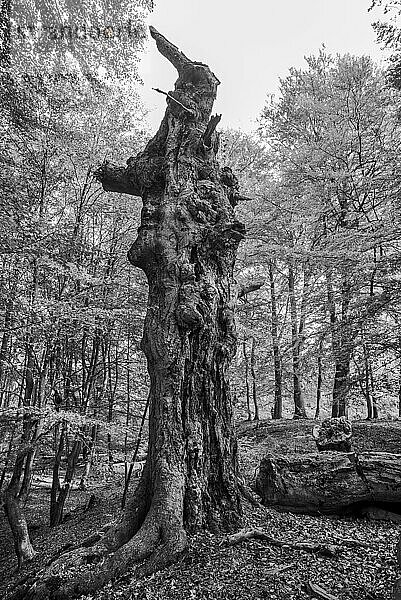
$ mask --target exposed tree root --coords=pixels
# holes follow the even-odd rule
[[[333,556],[337,554],[340,549],[338,545],[310,542],[294,542],[287,540],[278,540],[272,537],[260,529],[254,529],[250,530],[242,530],[232,535],[228,536],[226,541],[228,545],[235,545],[250,539],[256,539],[265,541],[271,545],[279,547],[287,546],[293,549],[306,551],[307,552],[317,552],[329,556]]]
[[[150,492],[145,493],[148,481],[146,469],[139,485],[119,522],[107,531],[102,538],[98,533],[84,540],[84,545],[69,550],[60,556],[35,578],[25,579],[7,598],[14,600],[65,600],[74,598],[93,592],[113,580],[133,570],[135,575],[149,574],[162,568],[174,561],[187,545],[186,535],[183,524],[183,480],[181,474],[161,469],[161,475],[155,485],[152,503],[146,513],[149,502]],[[129,537],[135,525],[137,530]]]
[[[127,543],[114,552],[110,552],[102,540],[89,548],[82,547],[69,552],[63,555],[48,567],[33,584],[26,590],[26,584],[20,594],[14,593],[11,597],[15,600],[22,598],[29,600],[66,600],[90,593],[100,588],[108,582],[121,576],[133,568],[136,575],[149,574],[166,566],[176,559],[186,546],[186,535],[183,528],[166,528],[165,524],[160,525],[154,518],[151,511],[140,529]]]

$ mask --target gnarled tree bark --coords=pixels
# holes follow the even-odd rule
[[[173,64],[179,75],[174,90],[167,95],[167,108],[159,130],[142,153],[128,160],[126,168],[105,164],[96,173],[105,190],[142,196],[143,204],[138,235],[127,255],[131,263],[145,272],[150,287],[142,344],[147,359],[150,379],[149,434],[148,455],[138,487],[127,503],[121,519],[103,538],[90,548],[81,548],[59,558],[28,593],[30,598],[70,598],[93,591],[138,562],[145,560],[140,571],[149,572],[168,564],[186,547],[186,532],[202,527],[214,530],[233,530],[241,521],[240,487],[237,480],[237,451],[228,378],[228,367],[236,349],[234,310],[239,291],[233,282],[233,269],[237,248],[245,233],[245,227],[235,218],[234,207],[239,198],[237,179],[228,168],[220,169],[216,159],[218,140],[215,128],[220,118],[210,116],[219,81],[207,66],[189,59],[152,27],[151,33],[161,54]]]

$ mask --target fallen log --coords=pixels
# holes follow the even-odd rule
[[[308,454],[300,456],[268,456],[262,459],[256,482],[256,490],[261,497],[263,504],[294,512],[313,514],[341,514],[353,507],[373,505],[381,505],[394,510],[401,501],[401,454],[370,452],[358,454],[354,453],[322,452],[317,454]]]

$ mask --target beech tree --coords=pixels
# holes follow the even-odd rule
[[[147,458],[138,486],[128,499],[121,519],[97,543],[61,556],[27,592],[29,598],[69,598],[93,591],[138,562],[145,560],[140,571],[151,572],[169,563],[186,547],[186,532],[205,527],[213,531],[235,529],[241,521],[241,486],[238,480],[237,453],[227,368],[236,350],[235,310],[236,298],[250,291],[236,286],[233,279],[233,267],[239,242],[244,238],[245,228],[235,217],[234,207],[240,198],[237,180],[229,168],[220,169],[216,159],[218,140],[215,130],[221,116],[210,116],[219,81],[207,65],[189,59],[152,27],[151,33],[161,54],[173,64],[179,74],[174,91],[167,95],[167,108],[159,130],[143,151],[122,167],[105,162],[96,173],[105,190],[141,196],[143,204],[138,235],[127,255],[131,264],[143,270],[148,280],[149,294],[142,344],[147,360],[150,379],[149,444]]]
[[[401,39],[400,17],[401,15],[401,4],[400,0],[372,0],[371,5],[368,10],[376,12],[378,11],[382,13],[377,21],[373,23],[373,27],[376,33],[378,42],[385,48],[391,51],[391,55],[388,58],[388,63],[387,76],[392,85],[397,89],[401,89],[401,61],[400,57]]]
[[[284,231],[278,253],[282,259],[296,261],[307,288],[310,274],[315,274],[316,284],[323,294],[320,301],[327,309],[334,370],[332,416],[340,416],[346,413],[352,378],[352,360],[357,345],[362,344],[361,327],[364,319],[374,311],[377,318],[387,301],[385,273],[393,259],[396,238],[391,217],[398,193],[397,152],[399,145],[399,128],[396,115],[396,93],[387,88],[382,74],[366,57],[358,58],[347,55],[334,59],[321,50],[319,56],[307,58],[308,68],[304,70],[292,69],[288,77],[281,82],[281,99],[267,105],[262,116],[261,132],[277,159],[277,182],[274,199],[286,208],[274,225],[276,229]],[[302,341],[304,324],[297,330],[293,323],[292,349]],[[293,304],[296,310],[295,289],[290,278]],[[315,334],[321,335],[315,324]],[[297,312],[290,306],[295,318]],[[294,364],[298,366],[294,351]]]

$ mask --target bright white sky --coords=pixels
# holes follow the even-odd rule
[[[221,82],[214,110],[224,115],[220,126],[252,130],[263,107],[267,94],[277,93],[279,77],[285,77],[290,67],[304,66],[303,56],[317,53],[323,42],[330,53],[370,54],[379,63],[384,55],[375,41],[375,35],[370,23],[381,16],[367,11],[371,0],[165,0],[156,0],[157,7],[148,21],[192,59],[207,63]],[[156,50],[153,40],[148,41],[148,50],[142,60],[141,72],[144,83],[143,98],[150,112],[149,119],[152,130],[157,129],[165,109],[165,98],[150,89],[155,86],[166,91],[172,90],[176,79],[176,71]]]

